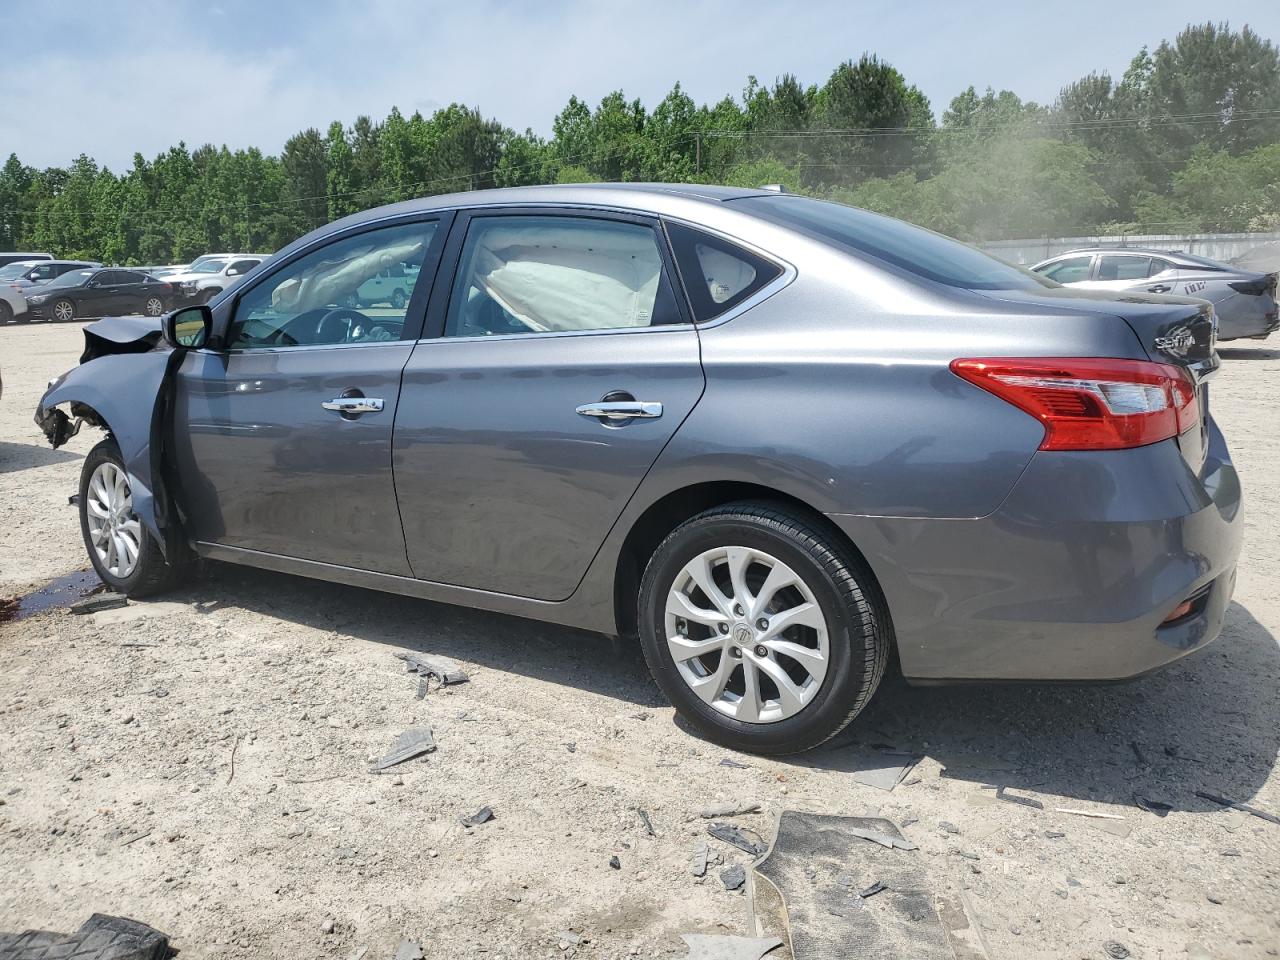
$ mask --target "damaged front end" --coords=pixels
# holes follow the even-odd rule
[[[165,420],[172,369],[181,354],[162,343],[160,319],[147,317],[106,318],[84,328],[85,346],[78,366],[52,381],[36,408],[34,420],[54,448],[65,445],[85,423],[105,430],[117,444],[131,485],[133,511],[168,556],[175,532],[166,521],[172,512],[157,491],[164,491],[161,469]]]

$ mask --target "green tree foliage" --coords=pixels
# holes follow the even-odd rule
[[[1106,228],[1169,231],[1273,229],[1280,225],[1280,51],[1253,30],[1206,22],[1136,54],[1119,80],[1098,71],[1065,86],[1051,106],[1024,101],[1014,91],[968,88],[953,98],[936,122],[927,98],[893,66],[870,54],[843,62],[819,85],[786,73],[768,84],[750,76],[740,96],[699,104],[678,83],[651,109],[617,89],[594,105],[572,96],[551,123],[551,138],[513,131],[471,107],[454,103],[427,116],[393,110],[381,122],[365,116],[295,133],[276,156],[257,150],[179,144],[151,159],[135,154],[131,167],[116,174],[82,155],[65,166],[36,170],[12,154],[0,169],[0,249],[47,249],[57,254],[124,263],[180,262],[211,250],[269,251],[324,223],[372,206],[420,196],[480,188],[597,181],[696,181],[753,186],[767,183],[865,206],[968,239],[1084,233]]]

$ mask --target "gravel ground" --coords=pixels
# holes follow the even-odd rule
[[[1225,370],[1213,387],[1213,408],[1231,444],[1246,487],[1248,528],[1236,596],[1223,636],[1210,649],[1141,681],[1114,686],[911,689],[889,680],[841,747],[787,762],[736,756],[745,769],[720,765],[728,755],[685,732],[650,682],[636,650],[591,634],[285,576],[212,566],[188,586],[158,601],[76,618],[59,608],[0,626],[0,930],[74,929],[93,911],[130,915],[169,933],[184,957],[347,957],[390,958],[402,936],[421,941],[426,957],[683,957],[682,932],[747,934],[748,899],[688,870],[690,847],[706,828],[697,811],[713,801],[759,801],[763,812],[735,819],[768,839],[781,809],[891,817],[918,844],[933,883],[963,891],[990,958],[1099,958],[1112,940],[1139,958],[1248,958],[1280,955],[1280,826],[1196,798],[1203,788],[1280,813],[1277,745],[1280,741],[1280,553],[1275,532],[1280,499],[1280,350],[1253,344],[1224,350]],[[23,594],[85,564],[74,512],[67,503],[93,431],[52,452],[30,419],[44,381],[72,365],[81,347],[80,325],[0,328],[0,522],[0,596]],[[411,649],[459,659],[472,680],[415,700],[416,681],[393,655]],[[924,758],[891,794],[852,779],[882,743]],[[365,771],[402,730],[430,726],[440,749],[383,777]],[[988,782],[1043,801],[1043,812],[994,800]],[[1173,805],[1164,818],[1134,806],[1135,792]],[[472,829],[457,821],[485,804],[497,817]],[[1093,820],[1054,811],[1057,806],[1116,814],[1124,820]],[[729,865],[746,859],[713,840]],[[657,836],[647,836],[636,809],[646,810]]]

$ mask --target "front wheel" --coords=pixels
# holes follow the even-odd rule
[[[743,502],[710,509],[682,524],[661,543],[645,569],[639,597],[640,638],[646,660],[657,682],[688,723],[712,741],[734,749],[767,754],[786,754],[812,749],[839,733],[866,706],[884,673],[892,640],[888,616],[872,575],[861,558],[820,521],[779,503]]]
[[[55,302],[51,308],[51,314],[54,319],[60,322],[71,322],[75,317],[75,306],[73,302],[64,298]]]
[[[398,288],[393,291],[391,299],[392,305],[395,309],[404,309],[407,303],[407,298],[405,292]]]
[[[109,438],[98,443],[85,458],[80,483],[79,509],[83,539],[91,562],[98,575],[111,590],[131,596],[145,596],[165,590],[176,580],[179,570],[166,562],[155,540],[142,525],[133,508],[132,488],[118,448],[114,440]]]

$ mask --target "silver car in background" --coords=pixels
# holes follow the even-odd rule
[[[1265,338],[1280,325],[1276,298],[1277,274],[1244,270],[1188,253],[1129,247],[1097,247],[1074,250],[1034,265],[1032,271],[1069,287],[1118,292],[1131,291],[1196,297],[1213,303],[1219,324],[1219,339]]]

